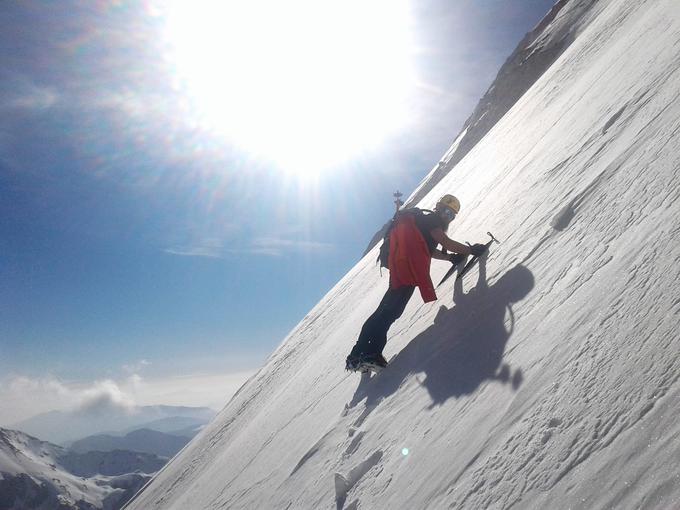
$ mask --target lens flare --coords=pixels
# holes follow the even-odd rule
[[[413,60],[414,49],[408,0],[385,0],[332,2],[320,0],[251,0],[247,1],[209,0],[175,0],[167,13],[165,32],[169,49],[168,57],[174,65],[178,84],[191,98],[197,118],[203,127],[221,135],[240,148],[295,173],[317,172],[359,155],[363,151],[376,147],[391,134],[405,127],[408,120],[407,104],[416,84]]]

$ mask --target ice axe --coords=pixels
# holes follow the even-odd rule
[[[476,256],[471,259],[459,273],[457,279],[461,278],[478,262],[479,258]],[[455,271],[458,265],[454,264],[444,276],[437,286],[438,287],[452,275]],[[494,242],[500,244],[500,241],[495,238],[491,232],[486,233],[492,238],[485,245],[487,249],[491,246]]]

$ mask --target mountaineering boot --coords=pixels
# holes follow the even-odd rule
[[[373,354],[368,354],[361,357],[361,360],[358,366],[358,370],[367,369],[373,372],[379,372],[387,366],[387,362],[383,356],[379,353],[371,353]]]
[[[349,355],[346,359],[346,365],[345,369],[349,371],[358,372],[366,372],[370,369],[366,368],[362,368],[361,365],[363,360],[363,356]]]

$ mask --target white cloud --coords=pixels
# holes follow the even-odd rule
[[[240,248],[225,250],[230,253],[242,253],[277,257],[292,252],[318,252],[331,250],[332,244],[313,241],[287,239],[275,237],[260,237],[254,239],[248,247],[244,248]]]
[[[66,386],[56,379],[50,378],[37,380],[22,376],[17,376],[8,381],[8,388],[9,392],[17,394],[29,394],[37,392],[46,392],[60,398],[70,398],[71,392]]]
[[[54,377],[32,378],[21,376],[14,376],[2,380],[0,386],[0,426],[6,426],[34,415],[54,409],[70,409],[78,404],[78,389],[68,385]]]
[[[177,247],[167,248],[163,251],[169,254],[181,256],[193,256],[217,258],[221,258],[226,254],[250,254],[276,257],[293,252],[320,252],[332,249],[332,244],[313,241],[289,239],[274,236],[268,237],[256,237],[246,246],[225,248],[225,242],[217,238],[207,238],[193,244]]]
[[[111,380],[96,381],[92,387],[81,391],[77,396],[79,401],[77,406],[79,410],[94,415],[100,414],[105,411],[116,409],[128,412],[132,411],[135,405],[133,398],[127,393],[115,382]]]
[[[0,426],[6,426],[34,415],[53,410],[80,410],[90,414],[97,414],[108,409],[131,410],[135,404],[133,396],[126,387],[112,380],[104,380],[85,383],[69,383],[51,376],[39,378],[31,378],[24,376],[16,376],[3,380],[0,386]]]
[[[203,246],[198,246],[192,247],[189,246],[185,247],[168,248],[163,251],[169,254],[180,256],[202,257],[213,258],[221,258],[221,250],[214,248],[207,247]]]
[[[253,247],[260,248],[269,248],[285,250],[314,251],[319,251],[329,249],[332,245],[325,243],[310,241],[305,241],[285,239],[272,237],[261,237],[255,239],[253,242]]]
[[[121,367],[123,371],[128,374],[137,374],[145,368],[151,365],[151,362],[145,359],[142,359],[138,361],[130,364],[126,364]]]
[[[215,258],[219,258],[222,256],[223,246],[223,242],[221,239],[214,237],[209,237],[192,244],[175,247],[167,248],[163,251],[169,254],[181,256],[193,256]]]
[[[169,405],[186,406],[206,406],[218,410],[225,406],[231,397],[256,370],[248,370],[223,374],[194,374],[141,380],[137,389],[131,391],[135,396],[138,405],[151,405],[160,403]]]
[[[193,374],[164,377],[145,378],[138,374],[130,374],[119,380],[110,379],[85,382],[66,382],[54,377],[32,378],[21,375],[0,379],[0,427],[9,427],[13,424],[38,414],[54,410],[79,410],[89,414],[96,414],[113,409],[130,412],[134,410],[134,406],[155,405],[207,406],[218,410],[222,408],[241,385],[253,374],[255,370],[249,370],[222,374]]]
[[[0,88],[0,109],[5,110],[45,110],[57,104],[60,99],[59,95],[54,88],[38,85],[24,76],[13,76],[9,77],[5,76],[3,80],[4,86]]]

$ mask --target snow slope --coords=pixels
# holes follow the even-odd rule
[[[416,294],[400,320],[393,326],[385,353],[391,360],[387,370],[373,378],[343,372],[343,362],[366,317],[374,310],[388,282],[374,266],[375,250],[358,263],[288,336],[260,371],[236,394],[222,412],[128,505],[130,509],[375,508],[680,508],[680,422],[675,415],[680,398],[679,319],[680,303],[680,75],[680,8],[676,0],[600,0],[589,22],[557,60],[472,150],[419,203],[430,208],[443,192],[455,192],[464,208],[449,232],[455,239],[484,242],[487,229],[502,241],[485,262],[462,282],[448,281],[439,289],[439,302],[424,305]],[[435,283],[447,269],[446,263],[432,263]]]
[[[556,60],[597,15],[604,4],[595,0],[558,0],[553,7],[536,27],[523,38],[510,56],[501,67],[491,86],[480,100],[456,137],[452,145],[406,201],[404,207],[412,207],[422,200],[470,151],[480,141]],[[387,222],[372,238],[364,255],[382,239],[389,222]]]

